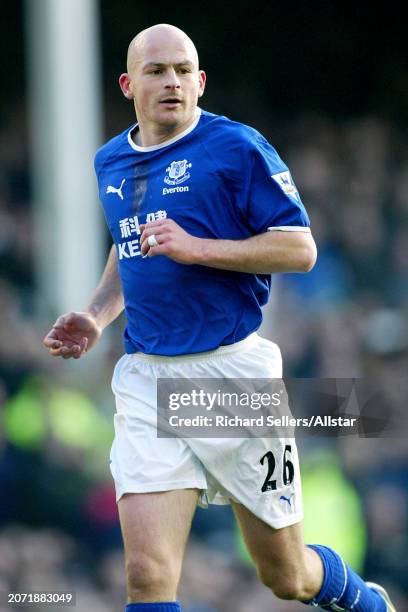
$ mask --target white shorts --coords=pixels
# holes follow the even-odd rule
[[[190,488],[201,489],[200,505],[205,508],[209,503],[227,504],[232,500],[242,504],[255,515],[274,528],[280,528],[302,521],[303,515],[300,473],[295,438],[157,438],[157,378],[282,378],[282,362],[279,347],[254,333],[243,341],[205,353],[172,357],[151,356],[138,353],[124,355],[118,362],[113,373],[112,388],[116,398],[115,435],[111,452],[110,465],[115,484],[117,501],[126,493],[154,492]],[[283,475],[288,458],[294,467],[291,483],[284,484]],[[264,485],[273,481],[273,488]]]

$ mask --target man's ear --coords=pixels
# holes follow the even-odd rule
[[[206,74],[203,70],[199,70],[199,88],[198,97],[200,97],[203,95],[205,87],[206,81]]]
[[[119,78],[119,85],[121,89],[123,94],[126,98],[130,100],[134,98],[133,93],[131,89],[131,81],[130,77],[128,73],[122,73]]]

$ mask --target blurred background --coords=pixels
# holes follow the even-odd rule
[[[116,322],[96,351],[75,363],[51,359],[40,343],[56,316],[73,308],[84,309],[110,246],[99,207],[92,165],[94,151],[102,142],[134,122],[133,109],[118,90],[117,77],[124,69],[128,42],[139,30],[165,21],[183,28],[194,40],[209,81],[201,107],[254,126],[269,139],[289,166],[310,215],[319,254],[318,263],[309,275],[290,274],[274,278],[271,304],[266,310],[262,333],[282,346],[286,377],[362,378],[379,386],[382,394],[368,409],[403,429],[408,420],[403,408],[407,390],[408,338],[408,80],[405,20],[397,7],[381,2],[373,9],[341,2],[246,3],[177,3],[122,0],[10,0],[2,3],[0,49],[0,302],[0,591],[43,590],[75,590],[78,612],[123,610],[125,596],[122,544],[108,463],[114,406],[109,384],[113,366],[122,353],[121,335],[123,319]],[[400,612],[408,609],[408,447],[404,436],[300,440],[304,488],[306,541],[334,545],[364,577],[387,586]],[[187,612],[287,612],[304,609],[302,604],[278,601],[259,584],[227,507],[196,512],[179,595]],[[0,612],[11,610],[2,599]]]

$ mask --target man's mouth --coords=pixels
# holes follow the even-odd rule
[[[175,106],[181,104],[181,99],[174,97],[169,97],[160,101],[160,104],[173,105]]]

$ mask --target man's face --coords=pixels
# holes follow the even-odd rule
[[[138,122],[143,125],[158,130],[172,130],[186,126],[191,122],[194,116],[198,98],[203,94],[205,83],[205,72],[198,70],[197,56],[194,48],[188,41],[181,36],[170,32],[155,32],[146,37],[140,45],[130,54],[127,74],[121,76],[120,83],[123,91],[128,98],[133,98]]]

